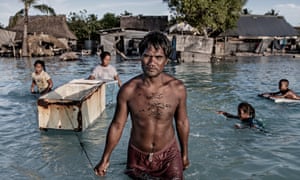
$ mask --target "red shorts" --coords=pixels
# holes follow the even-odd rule
[[[127,169],[125,173],[132,178],[137,179],[176,179],[183,179],[183,164],[180,151],[175,137],[165,148],[157,152],[151,153],[143,152],[137,148],[132,144],[129,143],[127,161]]]

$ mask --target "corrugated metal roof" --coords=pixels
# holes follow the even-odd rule
[[[283,16],[277,16],[257,15],[241,15],[237,23],[237,28],[229,30],[224,33],[223,33],[219,36],[242,36],[249,37],[266,36],[270,36],[274,37],[275,36],[279,37],[296,36],[298,35],[297,31],[285,20]]]

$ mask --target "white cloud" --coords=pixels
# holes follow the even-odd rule
[[[282,9],[291,9],[300,10],[300,5],[295,5],[297,4],[288,3],[290,4],[278,4],[274,6],[275,8]]]
[[[291,25],[296,26],[300,26],[300,12],[299,14],[300,9],[300,5],[289,3],[287,4],[278,4],[273,6],[275,10],[278,10],[280,15],[284,16],[285,18]]]

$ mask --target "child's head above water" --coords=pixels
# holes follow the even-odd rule
[[[36,60],[34,64],[35,70],[38,74],[39,73],[43,70],[46,71],[45,66],[45,65],[44,61],[38,60]]]
[[[250,104],[246,102],[243,102],[239,104],[238,107],[238,115],[241,120],[247,119],[251,119],[255,118],[255,110]]]
[[[279,85],[279,90],[282,91],[287,90],[289,85],[289,81],[286,79],[281,79],[279,82],[278,87]]]

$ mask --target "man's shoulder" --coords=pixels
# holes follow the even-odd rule
[[[136,90],[139,85],[139,84],[142,80],[140,76],[137,76],[133,78],[124,83],[121,87],[119,92],[121,96],[122,95],[126,95],[128,97],[132,94],[134,94]]]
[[[125,83],[124,84],[123,86],[126,88],[134,88],[138,86],[138,84],[142,82],[142,76],[140,75],[138,75],[134,77],[129,80]]]
[[[165,75],[167,80],[166,82],[172,87],[179,88],[180,87],[184,87],[184,83],[180,80],[170,75],[167,74]]]

